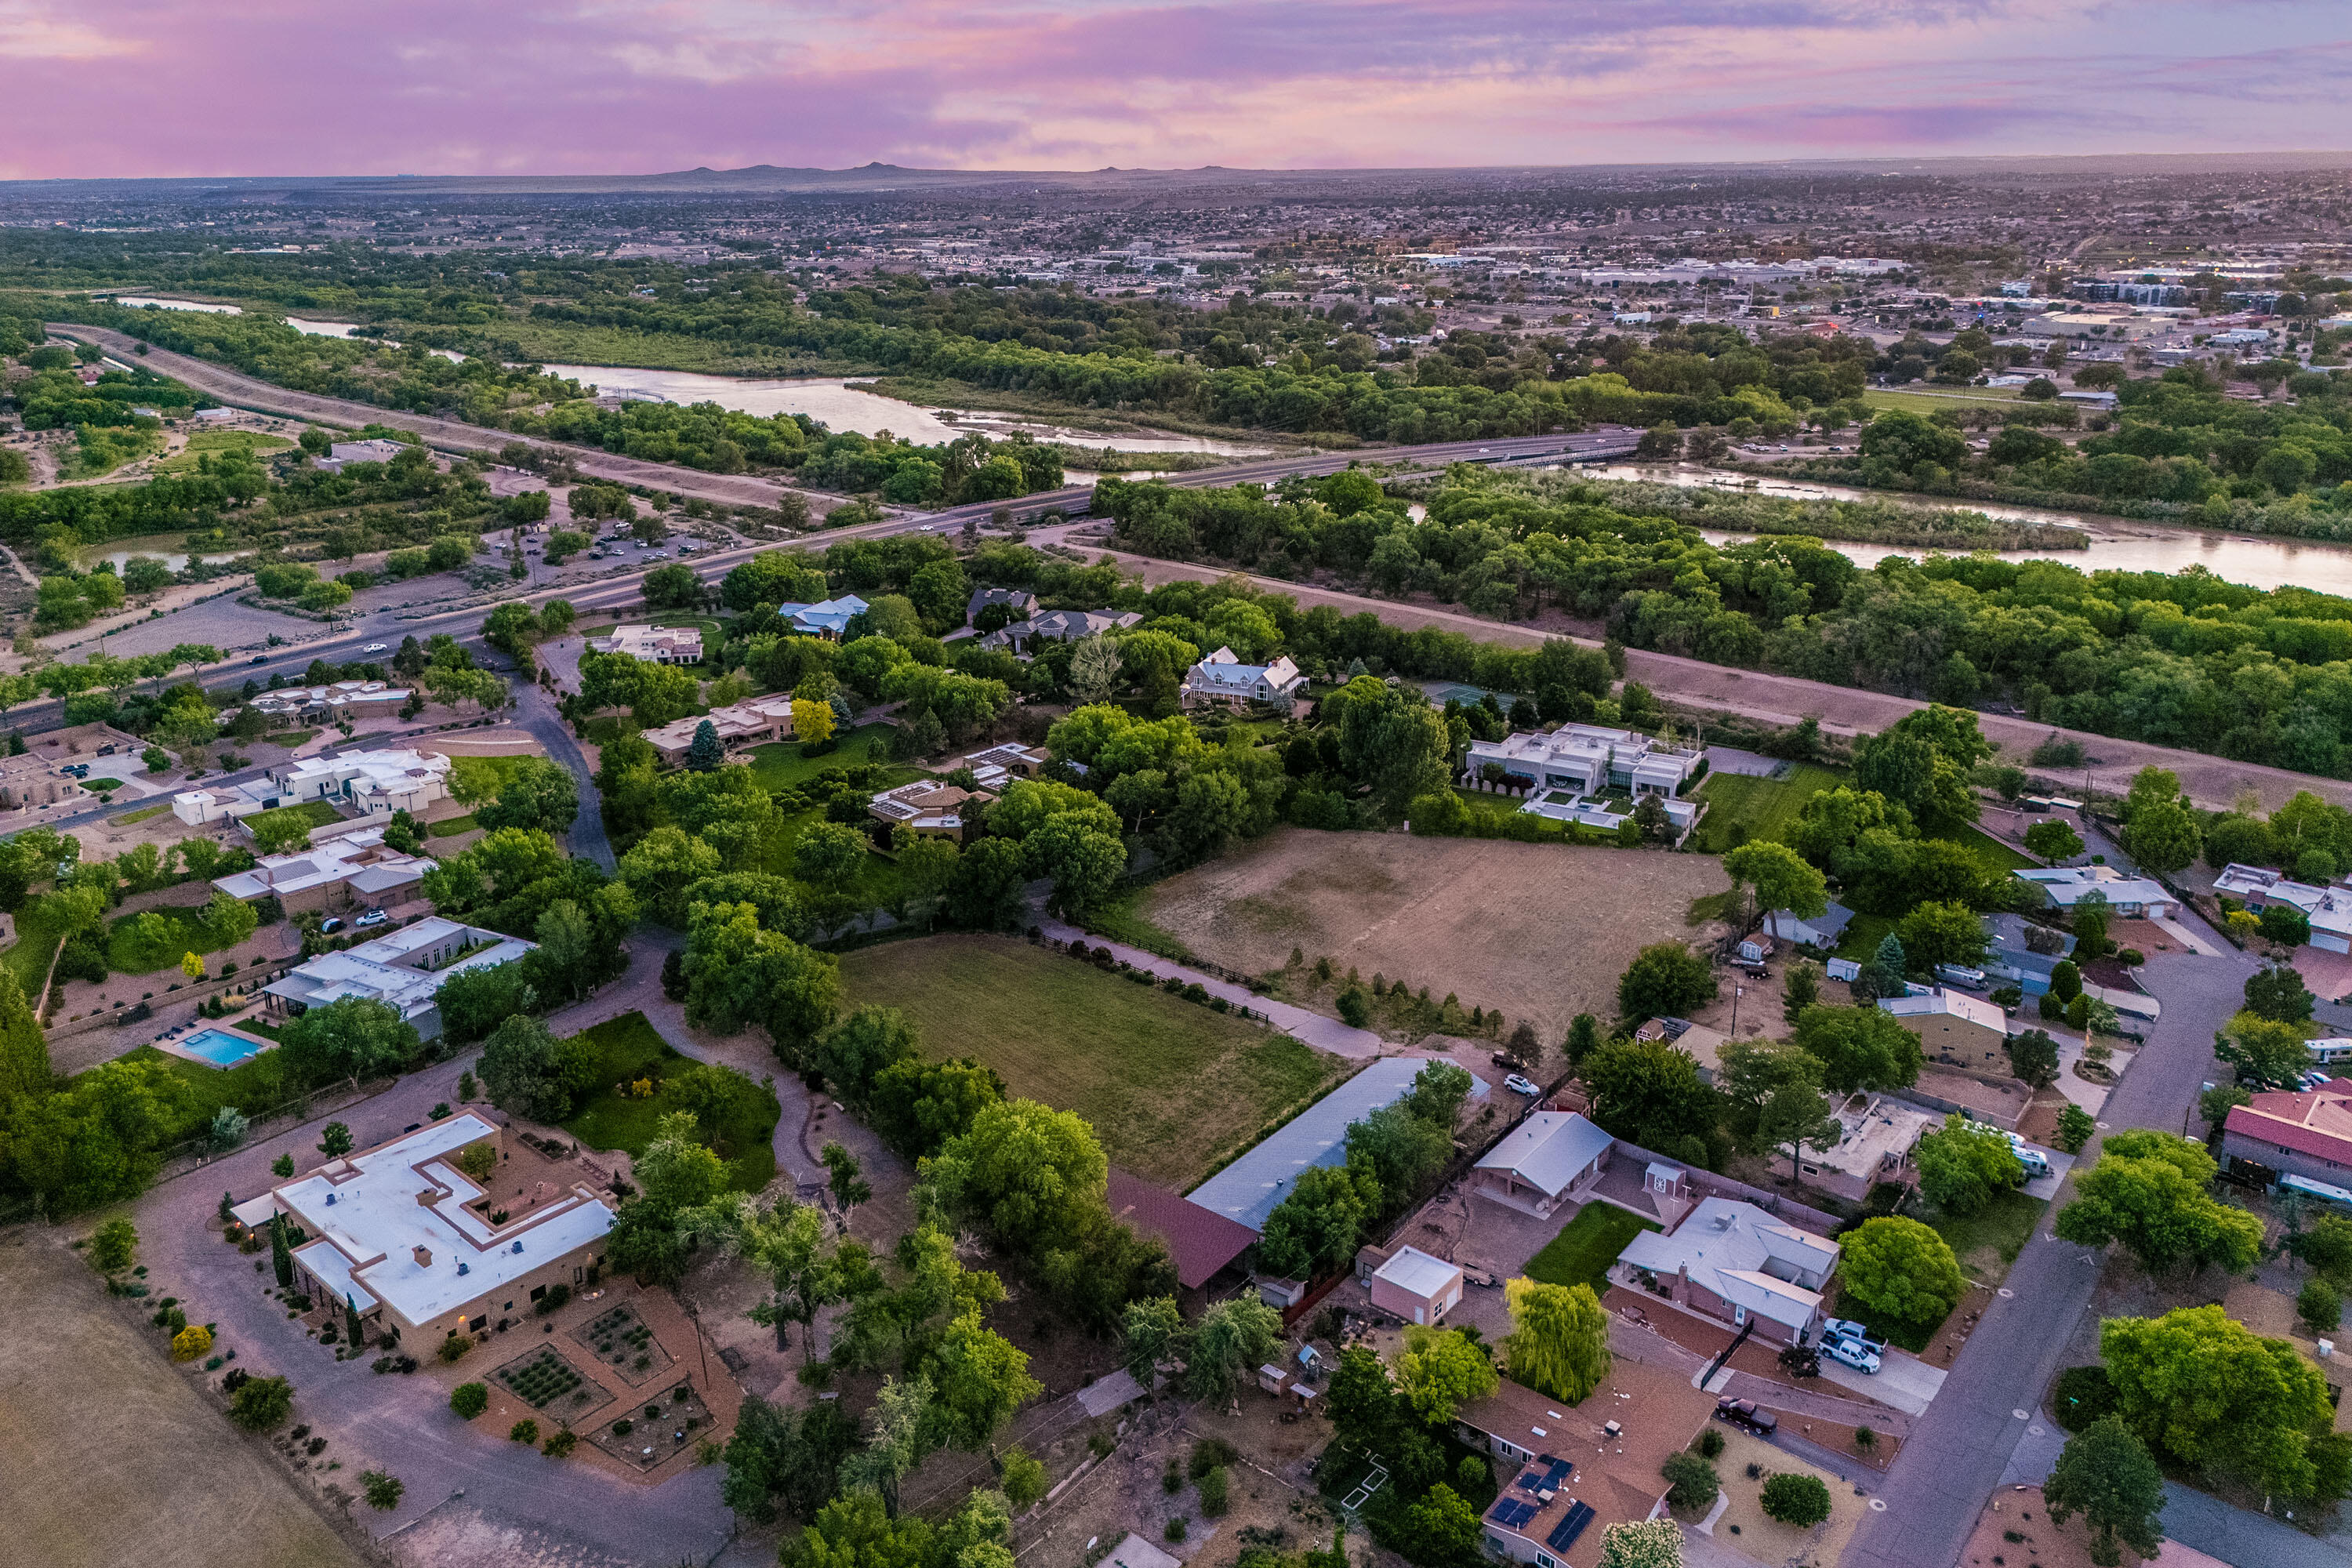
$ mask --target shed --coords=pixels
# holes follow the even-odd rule
[[[1371,1277],[1369,1295],[1372,1306],[1415,1325],[1433,1326],[1461,1300],[1465,1278],[1460,1268],[1409,1245],[1401,1247]]]

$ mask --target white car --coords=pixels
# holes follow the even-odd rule
[[[1504,1086],[1513,1092],[1528,1096],[1537,1096],[1541,1092],[1538,1087],[1524,1076],[1516,1073],[1507,1076]]]
[[[1865,1348],[1857,1341],[1851,1339],[1833,1339],[1823,1343],[1823,1352],[1836,1360],[1865,1373],[1874,1374],[1881,1369],[1881,1357]]]
[[[388,651],[389,645],[382,642],[375,642],[364,646],[361,651],[371,654]]]

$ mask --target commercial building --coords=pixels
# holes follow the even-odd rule
[[[1243,664],[1228,647],[1222,647],[1188,669],[1181,685],[1181,702],[1187,707],[1197,703],[1282,705],[1294,701],[1307,682],[1297,668],[1286,655],[1268,665]]]
[[[614,1211],[586,1185],[543,1182],[523,1198],[496,1199],[457,1167],[461,1151],[483,1143],[504,1153],[502,1130],[469,1110],[395,1139],[340,1158],[234,1208],[237,1219],[249,1226],[266,1226],[277,1214],[315,1238],[294,1249],[299,1289],[324,1306],[344,1301],[373,1330],[392,1331],[422,1354],[449,1334],[482,1332],[509,1314],[525,1313],[556,1284],[578,1289],[601,1264]]]
[[[1461,1405],[1454,1417],[1455,1436],[1491,1456],[1495,1473],[1503,1483],[1480,1522],[1487,1548],[1506,1561],[1546,1568],[1596,1568],[1608,1527],[1653,1518],[1661,1511],[1667,1487],[1660,1469],[1668,1457],[1688,1447],[1710,1417],[1715,1401],[1678,1372],[1620,1357],[1587,1399],[1573,1406],[1506,1379],[1492,1395]]]
[[[1739,1328],[1755,1323],[1755,1337],[1780,1345],[1808,1343],[1819,1328],[1826,1291],[1841,1249],[1837,1243],[1790,1226],[1752,1203],[1708,1195],[1693,1207],[1670,1232],[1643,1232],[1630,1241],[1609,1273],[1614,1282],[1671,1301],[1687,1310]]]
[[[2178,911],[2178,899],[2161,883],[2149,879],[2129,877],[2112,866],[2090,865],[2077,867],[2018,869],[2012,875],[2038,888],[2049,907],[2070,910],[2087,901],[2105,902],[2111,913],[2126,918],[2169,917]]]
[[[1598,1183],[1614,1145],[1613,1137],[1580,1114],[1538,1110],[1503,1137],[1470,1173],[1471,1192],[1537,1217],[1549,1217],[1561,1203],[1573,1201]]]
[[[264,988],[264,1010],[274,1018],[299,1017],[311,1007],[354,995],[393,1006],[425,1040],[438,1037],[443,1028],[435,996],[439,986],[455,974],[516,962],[537,949],[534,943],[435,915],[344,951],[314,956]]]
[[[288,912],[340,910],[361,905],[381,906],[413,894],[437,862],[384,847],[383,828],[365,828],[329,839],[302,852],[261,858],[252,869],[213,879],[213,886],[247,902],[275,895]]]
[[[652,745],[664,763],[674,766],[682,763],[700,726],[707,721],[712,726],[724,751],[730,752],[746,747],[788,740],[794,734],[791,694],[783,693],[750,699],[743,702],[712,710],[708,715],[683,718],[643,733],[642,738]]]
[[[1265,1217],[1291,1190],[1299,1173],[1312,1166],[1344,1163],[1347,1127],[1399,1100],[1411,1091],[1415,1077],[1435,1058],[1402,1056],[1379,1058],[1323,1097],[1189,1194],[1186,1201],[1238,1222],[1254,1233],[1262,1232]],[[1484,1100],[1491,1092],[1483,1079],[1473,1079],[1472,1099]]]
[[[2352,1085],[2330,1084],[2312,1090],[2262,1093],[2230,1110],[2224,1123],[2221,1152],[2233,1171],[2243,1163],[2258,1166],[2276,1175],[2294,1175],[2341,1186],[2352,1172]]]
[[[656,627],[649,625],[625,625],[614,627],[607,635],[586,638],[586,646],[591,651],[608,654],[619,653],[642,661],[673,665],[698,665],[703,658],[702,634],[699,628]]]
[[[1408,1245],[1400,1247],[1372,1273],[1368,1282],[1370,1305],[1408,1323],[1433,1327],[1460,1300],[1464,1289],[1464,1272],[1459,1267]]]
[[[2008,1034],[2006,1015],[1990,1002],[1948,987],[1934,987],[1922,994],[1880,999],[1878,1006],[1920,1037],[1923,1050],[1930,1059],[1981,1070],[2004,1059]]]

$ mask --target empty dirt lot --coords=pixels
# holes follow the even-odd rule
[[[1613,1016],[1616,980],[1642,944],[1689,934],[1685,917],[1692,900],[1724,890],[1728,881],[1716,858],[1687,854],[1285,828],[1229,856],[1158,884],[1140,911],[1204,957],[1239,972],[1260,973],[1283,966],[1295,944],[1309,962],[1328,954],[1339,964],[1459,999],[1533,1022],[1547,1046],[1557,1045],[1579,1011]]]
[[[191,1568],[355,1568],[360,1560],[297,1493],[289,1478],[252,1446],[111,1307],[82,1261],[44,1232],[22,1226],[0,1237],[0,1278],[9,1281],[10,1333],[0,1339],[0,1472],[6,1478],[9,1560],[58,1568],[101,1568],[142,1561]]]

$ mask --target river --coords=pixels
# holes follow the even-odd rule
[[[2268,590],[2290,584],[2352,597],[2352,549],[2332,543],[2262,538],[2164,526],[2141,521],[1994,503],[1936,502],[1936,510],[1972,510],[2000,519],[2051,523],[2083,531],[2090,541],[2085,551],[1992,551],[2006,560],[2051,559],[2087,571],[2107,569],[2172,574],[2200,565],[2226,581]],[[1688,465],[1661,466],[1607,463],[1583,470],[1595,479],[1645,481],[1792,498],[1918,504],[1903,496],[1851,488],[1752,476]],[[1921,548],[1829,540],[1830,546],[1866,567],[1893,553],[1918,557]],[[1702,528],[1702,536],[1719,545],[1750,536]]]

